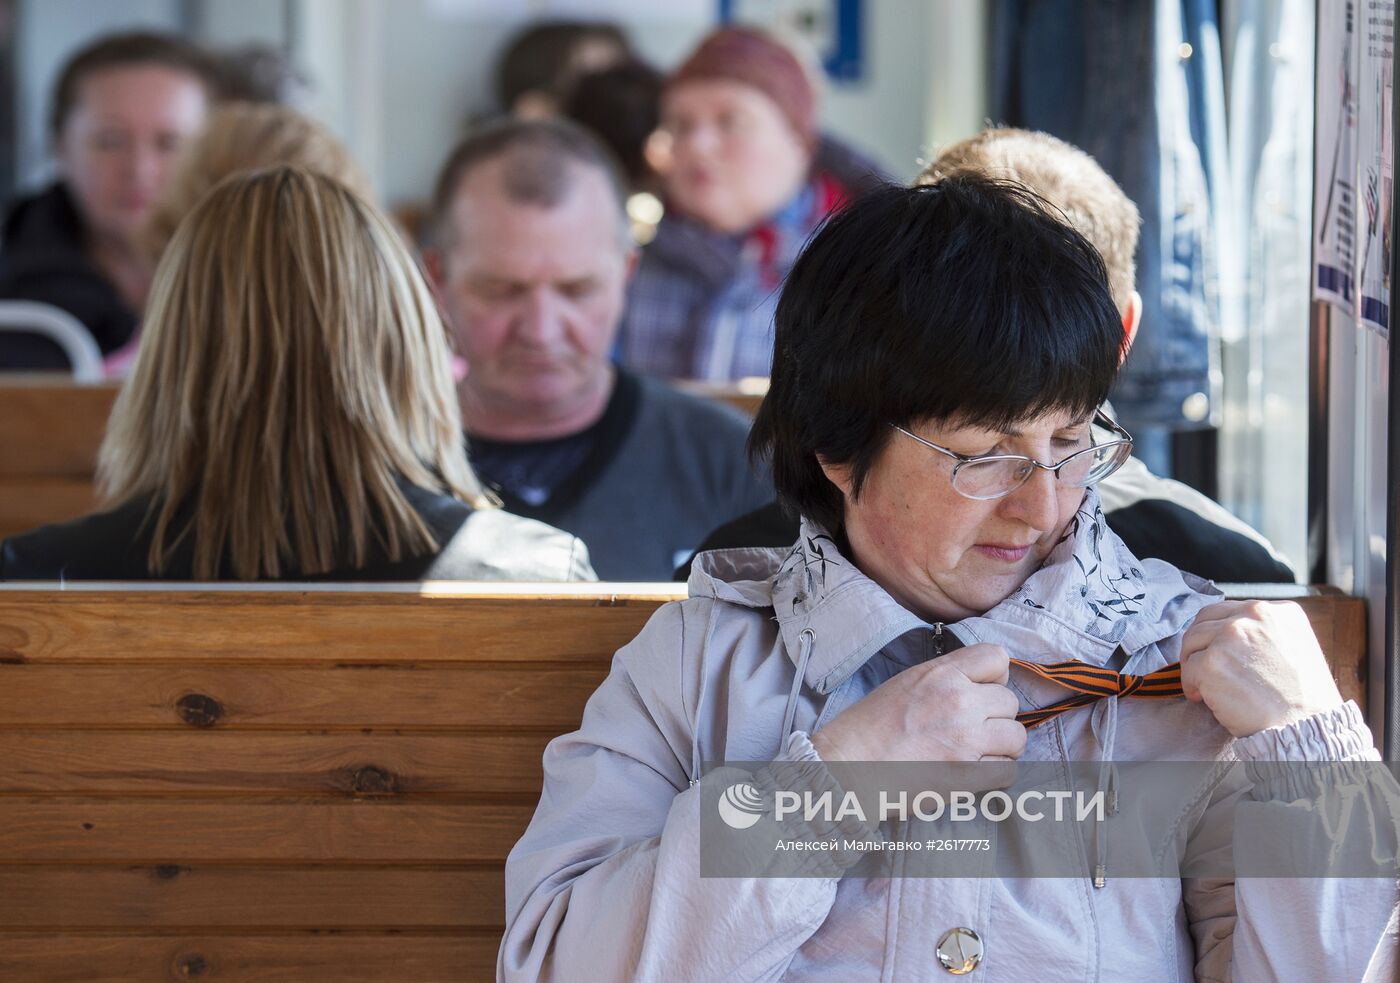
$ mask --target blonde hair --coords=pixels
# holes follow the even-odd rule
[[[1135,285],[1135,255],[1141,222],[1137,207],[1089,154],[1047,133],[995,126],[948,148],[927,165],[914,182],[924,186],[958,174],[973,174],[1019,183],[1061,210],[1070,224],[1098,250],[1107,269],[1112,296],[1120,311],[1126,311]]]
[[[282,164],[296,166],[333,178],[367,200],[374,200],[369,183],[344,146],[325,128],[295,110],[275,104],[229,103],[215,110],[202,132],[182,151],[168,185],[155,204],[143,230],[143,243],[153,262],[159,259],[181,221],[214,186],[232,174]]]
[[[135,368],[117,398],[99,456],[98,483],[108,505],[151,495],[146,521],[155,523],[147,565],[158,576],[186,536],[192,536],[195,579],[217,579],[226,568],[241,580],[324,573],[341,565],[365,566],[373,539],[391,561],[434,551],[440,546],[403,494],[398,481],[459,497],[479,508],[493,505],[467,463],[446,331],[414,260],[389,220],[374,207],[331,178],[286,166],[231,176],[209,193],[179,226],[155,274]]]

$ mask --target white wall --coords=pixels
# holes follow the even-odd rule
[[[235,46],[253,42],[271,42],[281,44],[284,39],[288,0],[203,0],[192,5],[196,8],[193,27],[202,39],[213,40],[222,45]]]

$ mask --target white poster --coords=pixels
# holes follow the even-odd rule
[[[1393,145],[1392,122],[1394,0],[1363,0],[1359,82],[1358,173],[1357,185],[1361,207],[1357,209],[1357,227],[1360,252],[1357,279],[1360,294],[1359,323],[1384,335],[1388,333],[1392,231]]]
[[[1317,32],[1317,72],[1314,212],[1314,299],[1334,304],[1355,318],[1358,304],[1354,278],[1356,266],[1356,220],[1357,88],[1360,48],[1357,26],[1358,4],[1368,0],[1319,0]]]

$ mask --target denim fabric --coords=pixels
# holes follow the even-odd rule
[[[1137,258],[1137,281],[1144,305],[1142,327],[1112,397],[1129,428],[1154,425],[1185,429],[1209,425],[1211,413],[1201,414],[1200,392],[1216,403],[1215,355],[1220,319],[1212,188],[1223,194],[1226,187],[1222,71],[1213,1],[1199,0],[999,0],[994,7],[992,117],[999,122],[1052,133],[1090,153],[1138,205],[1144,222]],[[1183,42],[1192,44],[1192,56],[1183,58]]]

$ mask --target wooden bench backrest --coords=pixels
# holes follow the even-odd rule
[[[119,384],[77,385],[54,376],[0,375],[0,539],[49,523],[74,519],[97,508],[94,480],[97,455]],[[735,384],[677,383],[684,390],[734,406],[752,417],[766,390],[766,380],[743,380]]]
[[[490,979],[503,921],[502,862],[539,798],[541,750],[551,737],[576,727],[585,701],[607,671],[612,655],[680,585],[633,589],[590,586],[527,599],[495,585],[434,594],[336,591],[0,591],[0,980],[271,979],[420,981]]]
[[[704,398],[728,404],[751,417],[755,416],[768,388],[768,379],[754,377],[727,383],[714,383],[696,380],[675,380],[672,384],[682,391]]]
[[[76,518],[96,508],[93,480],[98,452],[117,389],[115,385],[82,386],[69,383],[39,380],[24,383],[14,376],[0,383],[0,539],[44,524]]]
[[[407,590],[0,590],[0,979],[112,981],[209,979],[408,981],[491,979],[503,921],[503,862],[539,798],[541,750],[552,736],[576,728],[585,700],[606,674],[612,656],[679,585],[580,585],[575,588],[436,585],[426,593]],[[1365,602],[1339,595],[1301,597],[1349,695],[1360,695]]]

